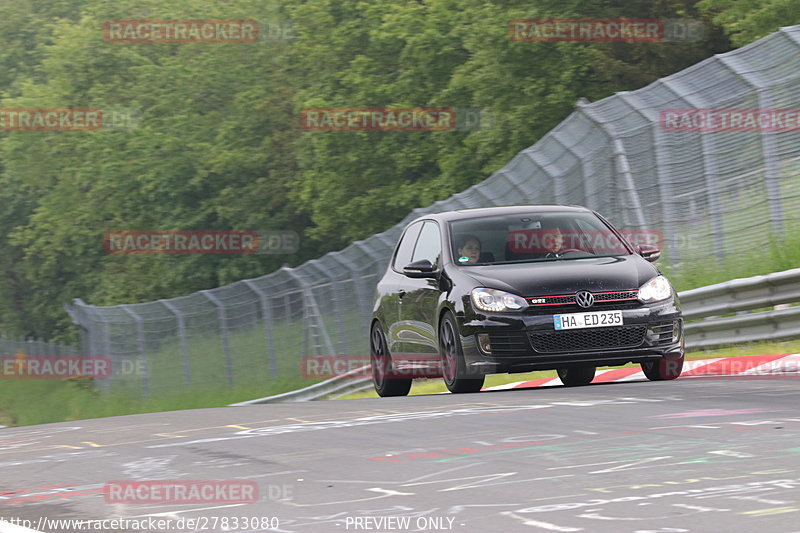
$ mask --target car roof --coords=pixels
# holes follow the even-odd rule
[[[589,209],[581,206],[549,205],[516,205],[512,206],[505,206],[482,208],[474,208],[427,214],[419,217],[410,222],[408,224],[421,220],[434,220],[446,222],[457,220],[504,215],[529,214],[532,212],[560,212],[564,213],[573,212],[593,212]]]

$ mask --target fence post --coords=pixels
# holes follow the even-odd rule
[[[623,193],[626,197],[628,202],[628,207],[625,211],[625,216],[627,216],[629,210],[633,209],[634,219],[631,223],[640,228],[646,227],[646,222],[638,193],[633,178],[631,169],[623,143],[612,129],[612,127],[595,117],[598,112],[582,101],[579,100],[576,112],[580,112],[599,127],[606,135],[611,145],[613,152],[613,159],[615,168],[622,179],[623,187],[621,187]]]
[[[703,178],[707,188],[706,199],[708,203],[712,227],[712,234],[715,245],[715,256],[721,264],[724,259],[724,250],[725,250],[723,221],[719,195],[719,189],[717,181],[716,162],[707,156],[710,152],[709,145],[713,140],[704,132],[700,132],[703,168]],[[680,91],[673,86],[678,85],[675,79],[665,79],[660,80],[663,86],[677,97],[686,102],[694,108],[699,108],[705,105],[693,96],[689,90]],[[654,131],[654,148],[658,157],[666,144],[663,140],[660,118],[652,120]],[[661,155],[661,160],[669,159]],[[669,235],[674,240],[676,235]],[[638,111],[636,107],[632,105],[633,109]]]
[[[593,210],[597,210],[594,198],[597,195],[595,189],[596,185],[594,179],[587,179],[591,174],[587,169],[588,161],[573,148],[568,145],[565,141],[561,139],[560,132],[552,132],[552,139],[560,145],[568,153],[573,156],[580,166],[581,170],[581,186],[583,190],[583,205]],[[563,201],[558,200],[558,203],[568,203],[567,198]]]
[[[173,313],[176,318],[181,356],[182,368],[184,376],[184,382],[187,386],[191,384],[191,379],[190,360],[188,351],[188,347],[186,339],[185,324],[184,318],[182,312],[178,309],[166,299],[157,300],[172,313]]]
[[[296,280],[302,289],[304,305],[304,317],[307,322],[307,333],[309,336],[309,340],[316,343],[315,337],[321,337],[327,354],[306,354],[309,355],[334,355],[335,351],[329,335],[326,328],[315,299],[306,280],[292,268],[284,266],[280,269],[286,271],[289,276]],[[320,351],[321,346],[317,344],[311,344],[315,351]],[[313,330],[318,330],[319,334],[315,335]]]
[[[346,345],[346,337],[344,325],[344,314],[339,306],[338,296],[341,291],[341,280],[336,280],[329,267],[325,266],[322,261],[311,261],[309,264],[321,271],[330,280],[331,286],[331,292],[334,297],[333,305],[334,309],[334,319],[336,323],[339,340],[339,352],[334,351],[331,355],[338,353],[340,354],[347,353],[348,349],[343,349]]]
[[[362,241],[358,241],[352,244],[366,255],[373,259],[377,275],[380,276],[383,274],[382,269],[388,268],[388,261],[391,261],[391,258],[394,247],[384,242],[387,246],[388,250],[388,254],[386,256],[382,256],[377,252],[369,247]],[[383,260],[387,260],[387,264],[383,264]]]
[[[526,158],[536,165],[543,174],[553,181],[553,198],[556,204],[562,204],[566,203],[565,195],[566,193],[564,183],[563,174],[556,176],[558,175],[551,174],[545,167],[547,165],[539,160],[542,156],[541,152],[533,150],[527,149],[522,151]],[[548,199],[544,199],[544,201],[538,203],[547,203]],[[563,144],[560,143],[563,149]]]
[[[784,217],[781,203],[780,180],[780,173],[778,162],[777,149],[774,136],[776,132],[766,132],[762,131],[759,136],[761,143],[764,166],[764,176],[768,202],[770,207],[772,227],[777,236],[781,236],[784,232]],[[726,56],[716,56],[718,60],[726,66],[735,74],[755,90],[759,108],[763,110],[769,108],[773,105],[772,99],[767,92],[771,84],[759,72],[743,70],[741,61],[735,56]]]
[[[145,397],[149,396],[150,392],[149,371],[147,361],[146,349],[144,339],[143,319],[126,305],[119,306],[130,316],[133,318],[136,323],[137,333],[137,341],[139,353],[139,358],[142,364],[143,373],[142,380],[142,390]]]
[[[276,379],[278,374],[277,360],[272,331],[272,321],[273,323],[272,311],[268,296],[251,280],[243,280],[243,283],[252,291],[256,294],[259,299],[261,306],[264,325],[265,339],[267,349],[269,369],[273,379]]]
[[[228,337],[226,313],[222,302],[208,290],[201,290],[200,292],[214,305],[217,310],[219,323],[219,330],[223,348],[226,365],[226,374],[229,387],[234,387],[233,366],[231,350]]]
[[[359,309],[363,321],[364,331],[368,333],[370,326],[372,296],[368,291],[364,285],[364,276],[357,275],[358,270],[353,261],[343,256],[339,251],[330,255],[332,259],[344,265],[350,273],[354,284],[357,302],[360,302]]]

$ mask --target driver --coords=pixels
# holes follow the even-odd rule
[[[550,258],[558,258],[567,253],[578,252],[586,252],[581,247],[575,248],[573,244],[575,240],[576,234],[570,230],[566,230],[557,227],[545,230],[542,239],[542,247],[546,252],[545,257]],[[566,242],[570,240],[573,242]]]
[[[554,228],[544,232],[542,239],[542,245],[545,251],[549,254],[557,254],[565,249],[564,245],[565,241],[565,238],[560,228]]]
[[[480,261],[481,249],[481,243],[479,239],[472,235],[467,235],[461,238],[461,245],[458,249],[458,262],[462,264],[474,264]]]

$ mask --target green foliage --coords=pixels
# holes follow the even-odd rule
[[[509,19],[539,17],[699,17],[694,0],[541,0],[429,0],[425,1],[293,0],[176,0],[166,3],[156,0],[1,0],[5,18],[0,25],[0,107],[87,107],[131,110],[135,119],[130,125],[89,132],[4,132],[0,141],[0,330],[76,342],[76,334],[61,306],[76,297],[101,305],[138,302],[171,297],[271,272],[285,263],[297,264],[392,226],[412,209],[447,197],[485,178],[569,115],[580,96],[596,100],[620,91],[638,88],[730,47],[717,29],[705,41],[690,43],[536,43],[510,41],[507,30]],[[295,255],[227,256],[108,255],[102,249],[102,236],[107,231],[169,229],[293,230],[301,235],[301,248]],[[298,113],[305,107],[441,107],[482,109],[494,120],[472,131],[428,132],[315,132],[301,130]],[[256,43],[130,44],[104,41],[102,29],[106,20],[135,19],[253,19],[276,24],[294,21],[294,40],[268,39]]]
[[[800,24],[800,4],[795,0],[702,0],[696,6],[700,9],[713,17],[713,22],[724,28],[734,45],[742,46],[765,36],[785,26]]]

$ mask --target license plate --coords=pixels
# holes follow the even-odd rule
[[[556,330],[617,326],[623,324],[622,311],[599,311],[595,312],[575,313],[559,315],[554,315],[554,325]]]

